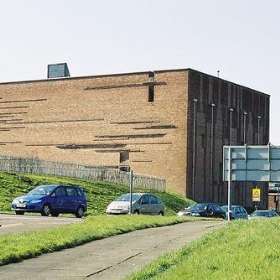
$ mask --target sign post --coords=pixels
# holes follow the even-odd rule
[[[228,164],[228,171],[229,169],[228,176],[228,221],[230,221],[231,204],[231,167],[232,169],[231,164],[231,149],[229,146],[228,153],[228,159],[229,157]]]
[[[256,188],[252,189],[252,201],[255,202],[255,210],[257,210],[257,202],[261,201],[260,200],[260,194],[261,192],[259,188]]]
[[[130,201],[129,214],[132,214],[132,194],[133,190],[132,192],[133,186],[133,172],[134,171],[130,170],[130,176],[129,180],[130,178],[130,184],[129,182],[130,188]]]

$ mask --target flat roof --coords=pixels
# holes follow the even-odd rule
[[[211,75],[191,68],[181,68],[179,69],[155,70],[137,72],[121,73],[112,74],[92,75],[85,76],[69,77],[64,77],[50,78],[31,80],[16,81],[4,82],[0,82],[0,85],[17,84],[35,83],[46,82],[51,82],[65,80],[69,80],[90,79],[94,78],[111,77],[126,76],[131,75],[140,75],[147,74],[147,75],[152,72],[156,73],[155,74],[159,73],[174,72],[186,72],[191,71],[217,79],[223,81],[251,90],[270,97],[271,96],[267,94],[240,84],[231,81],[225,80],[219,77]]]

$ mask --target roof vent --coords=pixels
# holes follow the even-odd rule
[[[70,73],[68,68],[67,63],[58,63],[56,64],[52,64],[48,65],[48,70],[47,77],[50,78],[66,77],[70,77]]]

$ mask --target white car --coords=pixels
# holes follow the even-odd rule
[[[109,204],[106,210],[106,214],[141,214],[160,215],[164,215],[164,210],[165,208],[163,203],[160,198],[150,193],[133,193],[131,198],[131,193],[126,194],[122,195],[115,200]],[[132,209],[130,212],[130,201],[132,201]]]

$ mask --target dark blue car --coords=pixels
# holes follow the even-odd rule
[[[51,185],[42,185],[35,188],[25,195],[20,197],[15,198],[13,202],[11,207],[14,212],[18,215],[22,215],[26,212],[36,212],[41,213],[42,216],[46,216],[50,215],[57,217],[61,213],[68,213],[75,214],[76,218],[81,218],[87,210],[87,200],[85,195],[83,191],[79,186],[71,185],[62,185],[55,184]]]

